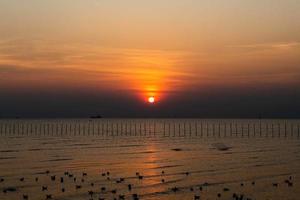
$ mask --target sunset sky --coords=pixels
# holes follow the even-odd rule
[[[20,116],[25,117],[83,117],[95,114],[111,117],[255,117],[261,115],[268,117],[300,117],[300,1],[294,0],[132,0],[0,0],[0,117]],[[155,104],[149,105],[146,100],[152,95],[157,100]]]

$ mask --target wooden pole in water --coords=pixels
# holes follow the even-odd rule
[[[118,130],[120,136],[122,136],[123,127],[122,126],[122,121],[120,121],[119,125],[118,123],[119,129],[118,127],[119,132]]]
[[[280,139],[281,135],[281,126],[279,122],[278,124],[278,136]]]
[[[200,125],[201,127],[200,126],[201,133],[201,138],[203,135],[203,125],[202,120]]]
[[[4,136],[6,136],[6,123],[4,123]]]
[[[238,126],[236,122],[235,123],[235,132],[236,138],[238,135]]]
[[[195,124],[195,135],[198,136],[198,125],[196,121]]]
[[[287,136],[287,126],[286,121],[284,126],[285,132],[285,139]]]
[[[85,133],[85,122],[83,120],[83,123],[81,125],[81,131],[79,135],[84,135]]]
[[[29,135],[29,131],[28,122],[26,122],[26,135],[28,136]],[[11,132],[11,126],[10,128],[10,134]]]
[[[173,123],[173,135],[175,138],[176,134],[176,125],[174,121]]]
[[[5,135],[9,136],[9,122],[6,122],[5,126],[6,124],[6,128]]]
[[[14,136],[15,134],[15,123],[12,123],[12,132]]]
[[[186,122],[184,122],[184,138],[186,135]]]
[[[299,128],[299,124],[297,124],[298,134],[297,136],[299,139],[300,133],[299,130],[300,132]]]
[[[224,136],[226,139],[227,135],[227,122],[224,122]]]
[[[247,135],[249,139],[250,136],[250,126],[248,122],[247,131]]]
[[[108,120],[106,120],[106,126],[105,131],[105,135],[108,136],[108,126],[109,128]]]
[[[208,138],[209,136],[209,123],[206,123],[206,134]]]
[[[262,125],[260,120],[260,137],[262,137]]]
[[[81,122],[79,120],[78,127],[78,135],[82,134],[81,133]]]
[[[95,134],[95,122],[93,120],[92,125],[92,132],[94,136]]]
[[[242,131],[241,129],[242,132],[242,137],[244,137],[244,124],[242,122],[241,127]]]
[[[274,127],[273,122],[271,126],[272,134],[272,139],[274,136]]]
[[[119,134],[119,123],[117,121],[116,126],[116,134],[114,135],[118,136]]]
[[[266,123],[266,136],[268,139],[269,131],[269,125],[270,124]]]
[[[219,121],[218,130],[218,135],[220,139],[221,136],[221,125]]]
[[[179,122],[178,126],[179,124],[179,127],[178,130],[179,128],[178,132],[179,138],[181,135],[181,123]]]
[[[254,121],[253,128],[253,133],[255,139],[256,136],[256,123]]]
[[[139,126],[140,124],[140,136],[142,136],[142,122],[140,122]]]
[[[110,136],[114,136],[114,124],[112,120],[110,123]]]

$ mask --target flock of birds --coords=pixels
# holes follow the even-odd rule
[[[126,187],[127,192],[120,193],[117,189],[110,189],[104,186],[97,187],[94,182],[88,182],[89,188],[94,188],[94,190],[86,190],[86,194],[89,200],[103,200],[108,199],[106,194],[112,194],[112,200],[123,200],[127,199],[138,200],[142,198],[139,194],[131,192],[136,185],[130,183],[123,178],[112,178],[110,171],[103,173],[99,174],[107,180],[105,181],[110,181],[110,183],[121,184]],[[82,174],[78,177],[68,171],[64,172],[62,176],[52,175],[49,170],[44,173],[51,182],[57,182],[61,184],[61,192],[64,193],[66,192],[66,188],[64,186],[64,182],[67,180],[73,182],[73,186],[76,191],[80,190],[84,190],[84,186],[85,178],[89,176],[86,172],[82,172]],[[203,183],[203,184],[196,186],[188,188],[189,192],[194,192],[198,191],[194,196],[194,200],[199,200],[204,199],[200,192],[210,185],[209,183]],[[55,199],[55,195],[48,193],[48,185],[41,185],[41,190],[44,194],[44,199],[48,200]],[[253,200],[244,194],[232,193],[232,200]],[[17,187],[3,187],[2,192],[5,194],[19,191]],[[168,192],[176,194],[186,189],[181,187],[171,187]],[[293,177],[289,176],[283,183],[289,187],[293,187]],[[216,198],[220,199],[224,193],[230,192],[230,188],[224,187],[222,193],[216,193]],[[166,183],[165,171],[162,171],[160,176],[162,184]],[[135,178],[141,180],[145,178],[143,175],[136,171]],[[29,200],[30,196],[28,194],[24,194],[21,196],[21,200]],[[5,179],[0,177],[0,187],[5,183]],[[33,181],[39,183],[43,183],[37,176]],[[278,188],[280,183],[272,183],[272,187]],[[27,181],[23,176],[17,181],[24,182]],[[185,176],[189,176],[192,174],[189,172],[184,172],[183,175]],[[251,185],[253,186],[257,183],[252,180]],[[244,183],[240,183],[240,187],[244,187]]]

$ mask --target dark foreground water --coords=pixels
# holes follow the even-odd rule
[[[93,119],[95,120],[4,120],[0,121],[0,199],[6,200],[17,199],[44,199],[48,198],[57,199],[130,199],[197,199],[226,199],[242,199],[264,199],[293,199],[298,200],[300,195],[300,154],[299,121],[295,120],[193,120],[186,119],[170,120],[123,120]]]

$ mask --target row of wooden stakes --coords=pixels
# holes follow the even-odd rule
[[[165,137],[180,136],[221,137],[300,137],[300,127],[298,123],[233,123],[192,122],[172,122],[168,121],[154,122],[136,122],[132,123],[124,122],[115,122],[106,120],[108,121],[69,122],[55,122],[45,123],[29,122],[13,123],[9,122],[3,123],[0,122],[0,135],[4,136],[17,135],[33,135],[40,136],[45,135],[49,136],[70,135],[89,135],[112,136],[163,136]]]

